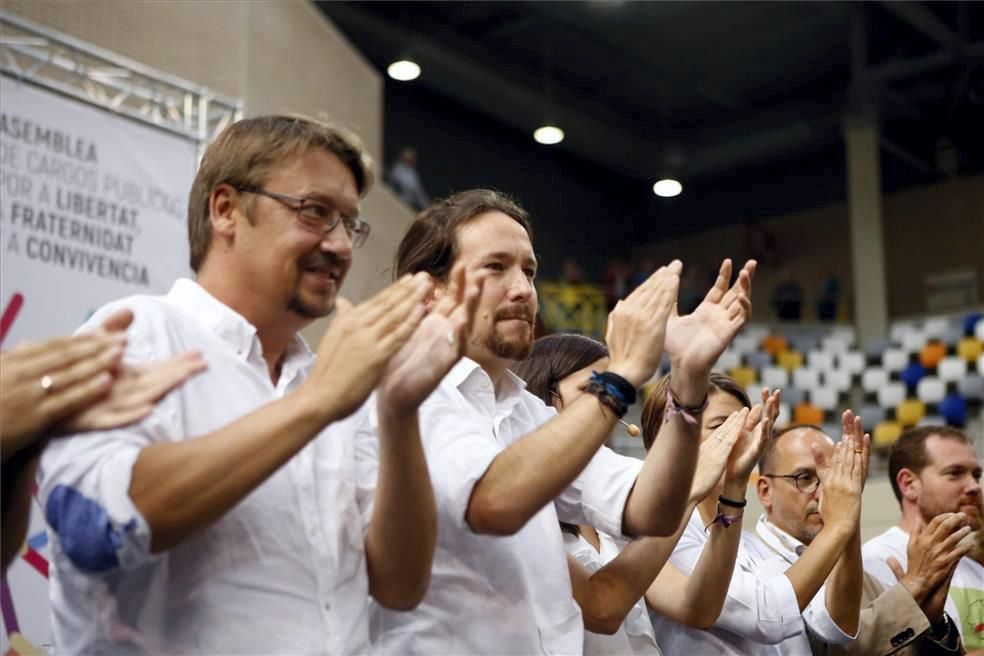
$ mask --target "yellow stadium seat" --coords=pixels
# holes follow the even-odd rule
[[[896,418],[897,422],[906,427],[914,426],[926,415],[926,407],[923,401],[916,399],[906,399],[896,407]]]
[[[770,354],[774,357],[787,349],[788,343],[785,337],[778,335],[769,335],[764,338],[761,344],[762,350]]]
[[[931,369],[935,368],[940,361],[946,356],[946,347],[941,343],[937,342],[933,342],[926,345],[919,354],[919,358],[920,364],[926,368]]]
[[[958,343],[956,351],[958,356],[971,363],[975,363],[982,353],[984,353],[984,342],[972,337],[966,337]]]
[[[885,421],[876,425],[872,434],[873,446],[877,449],[886,450],[890,447],[897,441],[903,430],[903,426],[897,422],[891,421]]]
[[[758,381],[758,373],[756,369],[749,367],[742,366],[731,369],[729,375],[743,388],[747,388]]]
[[[824,411],[819,407],[806,403],[802,403],[795,406],[793,416],[793,423],[800,424],[822,425],[824,418]]]
[[[791,372],[802,367],[804,362],[803,355],[796,351],[790,351],[786,350],[778,354],[777,359],[778,365]]]

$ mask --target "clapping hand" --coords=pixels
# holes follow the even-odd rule
[[[401,413],[414,412],[462,356],[466,349],[485,277],[482,273],[467,275],[464,265],[458,263],[451,272],[448,290],[430,311],[410,338],[388,364],[379,387],[379,409]]]
[[[626,299],[619,301],[609,315],[606,339],[610,355],[610,365],[608,370],[621,376],[637,388],[650,379],[659,366],[667,328],[667,320],[676,304],[682,263],[677,259],[669,265],[660,268],[630,294]]]
[[[665,345],[666,352],[670,355],[673,367],[697,374],[705,374],[709,372],[725,349],[751,315],[751,283],[756,267],[755,260],[749,260],[739,273],[736,282],[729,289],[728,285],[732,271],[732,261],[726,258],[722,263],[715,283],[698,307],[691,314],[679,316],[675,305],[667,323]]]

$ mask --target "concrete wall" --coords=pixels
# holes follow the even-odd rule
[[[955,179],[935,185],[884,196],[882,205],[889,318],[894,319],[927,313],[924,283],[926,275],[968,268],[977,271],[979,303],[984,299],[984,176]],[[776,240],[772,262],[764,262],[757,275],[754,320],[764,321],[773,317],[768,301],[775,284],[787,275],[801,284],[805,294],[804,319],[815,318],[815,298],[822,281],[833,273],[841,279],[844,298],[849,308],[854,288],[849,239],[850,231],[846,204],[837,204],[764,220],[759,223]],[[637,260],[650,254],[660,263],[679,256],[706,272],[724,257],[748,257],[748,228],[742,224],[724,227],[639,246],[633,251]]]
[[[124,2],[97,0],[82,2],[53,2],[34,0],[1,0],[2,9],[227,95],[245,100],[247,115],[286,111],[326,117],[352,129],[364,139],[377,164],[382,160],[383,83],[380,74],[314,6],[303,0],[236,2],[219,0],[193,1]],[[363,200],[362,215],[373,225],[369,242],[356,254],[353,267],[343,288],[343,294],[358,302],[389,282],[390,259],[413,214],[381,183]],[[304,335],[316,344],[327,322],[321,321],[308,328]]]

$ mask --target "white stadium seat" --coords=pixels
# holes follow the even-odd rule
[[[942,380],[936,377],[927,376],[921,379],[917,385],[916,390],[917,398],[925,403],[938,403],[943,400],[946,392],[946,385]]]
[[[882,355],[882,367],[890,373],[895,373],[899,372],[907,366],[909,362],[909,354],[901,349],[895,348],[889,348],[884,351]]]
[[[940,361],[937,365],[937,374],[942,381],[947,382],[954,382],[959,380],[967,375],[967,362],[963,359],[957,356],[947,356]]]
[[[901,403],[906,398],[906,388],[904,384],[900,382],[889,382],[882,386],[877,393],[878,403],[884,408],[889,409],[893,409]]]
[[[862,389],[867,393],[877,393],[880,388],[889,382],[890,378],[888,373],[885,369],[877,367],[872,367],[867,369],[862,373],[861,380]]]

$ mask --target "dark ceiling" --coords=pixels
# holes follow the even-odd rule
[[[412,58],[422,65],[423,75],[415,82],[528,135],[546,120],[563,127],[567,138],[557,147],[628,179],[651,180],[670,172],[690,180],[711,180],[748,167],[792,166],[842,143],[841,122],[848,113],[876,114],[880,122],[885,183],[889,189],[943,178],[944,140],[952,142],[960,174],[984,172],[984,3],[887,2],[864,4],[833,2],[608,2],[431,2],[318,3],[320,7],[382,71],[394,59]]]

